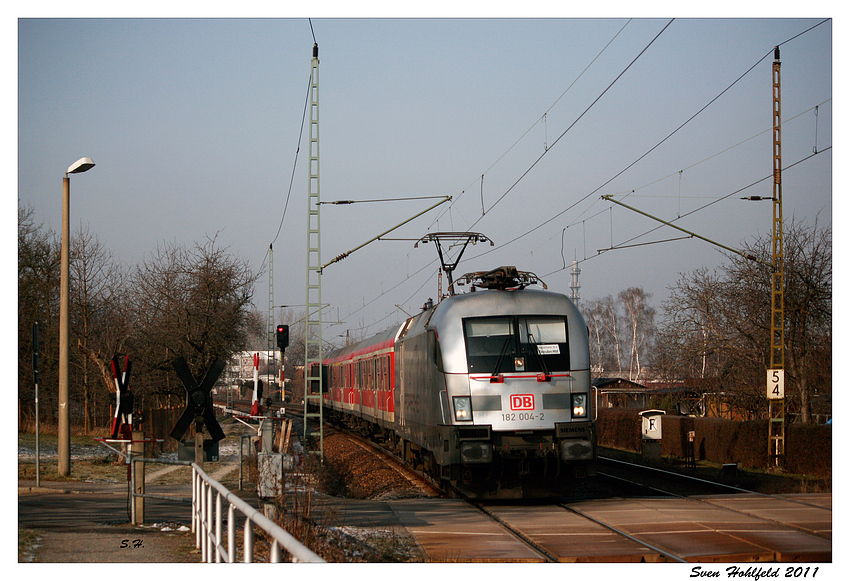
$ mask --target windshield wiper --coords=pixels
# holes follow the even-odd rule
[[[531,332],[527,332],[528,344],[532,350],[535,354],[538,362],[545,375],[548,376],[549,372],[542,356],[539,351],[538,345],[535,340]]]
[[[512,335],[506,335],[505,342],[496,363],[495,370],[490,374],[493,376],[497,376],[503,360],[507,352],[510,342]]]

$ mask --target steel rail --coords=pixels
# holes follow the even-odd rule
[[[650,485],[605,473],[599,472],[599,475],[636,485],[666,495],[694,502],[702,503],[719,508],[726,511],[745,516],[764,522],[795,530],[813,536],[826,539],[832,539],[831,535],[808,529],[802,526],[761,516],[712,502],[710,498],[701,498],[690,496],[686,496],[667,490],[663,490]],[[755,492],[732,487],[711,481],[688,477],[693,480],[713,485],[732,489],[741,494],[762,496],[794,503],[795,501],[786,497]],[[652,469],[666,475],[679,476],[686,476],[649,467],[636,465],[629,465],[633,467]],[[831,511],[832,509],[808,503],[798,502],[802,504],[814,508]]]
[[[635,464],[612,458],[599,456],[599,460],[626,465],[630,468],[638,468],[648,471],[652,471],[682,479],[708,484],[716,487],[729,489],[736,492],[742,492],[772,498],[780,498],[785,501],[823,510],[832,511],[830,508],[782,496],[759,492],[714,481],[675,472],[664,470],[650,466]]]
[[[574,513],[587,519],[611,531],[645,547],[657,552],[669,560],[681,563],[688,563],[685,559],[643,541],[627,533],[609,525],[587,514],[580,510],[563,504],[558,504],[561,508]]]
[[[558,557],[554,555],[539,545],[519,530],[502,519],[487,509],[481,504],[463,496],[463,500],[486,515],[504,529],[515,538],[540,555],[546,562],[559,563]]]

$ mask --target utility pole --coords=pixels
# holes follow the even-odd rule
[[[780,57],[779,46],[774,49],[775,59],[772,68],[773,102],[773,171],[774,175],[773,198],[773,213],[771,305],[770,366],[767,372],[767,395],[769,406],[769,430],[768,453],[769,464],[779,466],[784,457],[785,429],[784,368],[785,341],[784,330],[784,263],[781,164],[781,112]]]

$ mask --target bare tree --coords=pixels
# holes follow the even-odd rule
[[[601,300],[603,327],[604,334],[610,339],[613,349],[613,362],[617,367],[618,374],[622,376],[621,333],[621,326],[620,317],[617,306],[612,297],[609,295]]]
[[[134,348],[143,367],[149,374],[147,387],[158,393],[182,395],[182,387],[172,379],[171,361],[181,355],[196,375],[204,373],[216,358],[227,358],[235,352],[243,350],[252,331],[251,304],[255,283],[261,274],[252,271],[248,263],[230,254],[227,248],[218,247],[214,236],[188,249],[169,242],[159,246],[154,254],[137,267],[132,276],[134,325]]]
[[[596,370],[596,373],[601,373],[605,368],[605,355],[607,343],[604,340],[604,307],[599,299],[593,299],[582,303],[582,313],[588,328],[591,371]]]
[[[69,269],[70,273],[71,307],[75,324],[72,328],[81,356],[73,359],[82,374],[81,382],[83,394],[84,428],[86,434],[90,432],[91,404],[93,395],[89,380],[90,364],[94,364],[105,389],[101,394],[110,394],[116,391],[109,363],[112,357],[122,351],[131,329],[125,314],[123,295],[129,272],[115,261],[113,253],[105,248],[88,228],[81,227],[71,241]]]
[[[650,296],[641,289],[633,287],[619,293],[618,298],[624,309],[624,325],[628,333],[628,341],[630,345],[629,366],[629,381],[638,381],[642,370],[641,357],[645,353],[648,346],[648,340],[653,336],[655,309],[648,305]]]
[[[58,330],[60,262],[59,246],[54,233],[36,221],[34,210],[30,207],[18,207],[18,382],[20,412],[29,414],[34,402],[32,363],[33,344],[32,339],[33,323],[39,323],[40,375],[42,410],[54,409],[58,382]]]
[[[619,293],[616,300],[610,295],[602,298],[583,301],[582,312],[589,332],[591,366],[599,373],[603,371],[607,374],[616,373],[622,377],[626,362],[629,370],[628,378],[632,381],[638,380],[649,356],[651,341],[655,334],[655,309],[648,304],[651,297],[640,288],[630,288]]]
[[[737,407],[742,416],[747,417],[766,413],[765,370],[769,364],[772,291],[772,236],[763,236],[745,245],[744,253],[756,257],[758,261],[749,260],[737,255],[728,255],[728,263],[712,274],[703,269],[684,275],[671,290],[671,296],[664,304],[663,344],[678,351],[679,373],[713,379],[726,392],[727,403]],[[831,372],[832,260],[831,229],[805,225],[792,221],[784,227],[784,289],[786,397],[788,412],[799,413],[802,422],[810,422],[815,398],[831,411]]]

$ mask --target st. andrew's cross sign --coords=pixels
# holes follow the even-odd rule
[[[131,369],[131,362],[128,355],[126,356],[124,369],[122,373],[119,357],[117,355],[112,358],[111,364],[116,391],[116,407],[110,434],[111,439],[117,439],[121,434],[123,426],[128,426],[125,435],[126,439],[131,439],[130,435],[132,431],[134,399],[132,393],[129,388],[129,377]]]
[[[170,436],[180,442],[193,421],[197,422],[199,432],[205,425],[213,441],[218,442],[226,437],[216,418],[212,403],[211,390],[226,365],[222,359],[216,359],[199,385],[190,371],[184,359],[181,357],[174,360],[172,364],[187,392],[186,408],[171,432]]]

